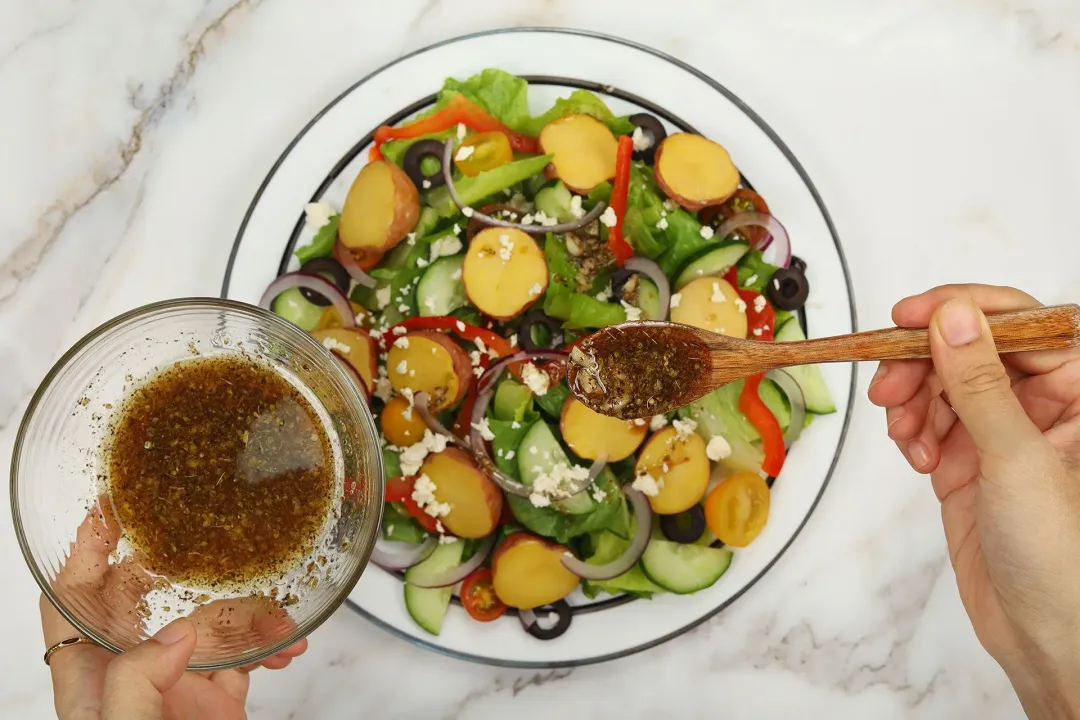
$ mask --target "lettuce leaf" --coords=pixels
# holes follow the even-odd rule
[[[302,264],[314,258],[325,257],[332,255],[334,244],[336,240],[340,218],[340,214],[335,214],[330,219],[329,223],[318,230],[310,243],[295,250],[294,254],[298,260]]]
[[[415,519],[408,515],[406,511],[394,503],[385,503],[384,510],[382,528],[383,539],[417,544],[423,542],[428,536],[427,534]]]
[[[560,543],[565,543],[578,536],[601,530],[608,530],[623,537],[629,534],[630,517],[626,502],[613,475],[605,469],[597,479],[596,486],[603,490],[606,496],[603,502],[598,503],[593,511],[582,515],[568,515],[549,507],[541,508],[535,507],[527,498],[511,495],[506,496],[512,512],[517,521],[530,531],[554,539]]]
[[[537,136],[546,124],[558,118],[571,114],[588,114],[603,122],[616,136],[633,133],[635,126],[626,116],[616,117],[601,99],[590,91],[579,89],[573,91],[568,98],[558,98],[550,109],[541,115],[530,118],[518,127],[512,127],[526,135]]]
[[[518,132],[530,121],[528,105],[528,85],[525,80],[499,69],[489,68],[464,80],[448,78],[439,93],[436,108],[441,109],[455,94],[461,94],[471,101],[479,105],[506,126]]]

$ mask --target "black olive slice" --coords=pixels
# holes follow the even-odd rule
[[[402,168],[418,189],[425,190],[443,185],[445,181],[442,171],[442,160],[444,149],[443,143],[433,139],[419,141],[411,145],[406,151],[402,163]],[[422,161],[428,157],[433,158],[438,164],[438,169],[431,175],[423,174],[421,167]]]
[[[532,610],[533,622],[528,624],[522,619],[523,626],[527,633],[541,640],[552,640],[564,634],[570,626],[573,613],[572,608],[562,599],[550,605]],[[553,625],[549,627],[544,627],[549,622],[547,617],[550,613],[554,613],[558,616]]]
[[[322,276],[339,287],[344,293],[348,293],[350,285],[350,277],[342,265],[335,259],[328,257],[310,259],[301,266],[301,271]],[[322,295],[305,287],[301,287],[300,291],[306,300],[318,306],[328,306],[332,303]]]
[[[535,350],[547,349],[551,347],[559,347],[563,342],[563,335],[561,327],[561,322],[545,313],[539,308],[534,308],[527,313],[518,329],[518,344],[521,349],[530,351]],[[547,330],[550,338],[548,345],[542,346],[533,340],[532,330],[538,325],[544,326]]]
[[[794,267],[778,269],[766,284],[766,296],[774,307],[789,311],[795,311],[804,306],[809,294],[809,284],[803,271]]]
[[[657,148],[667,135],[665,128],[659,119],[648,113],[638,113],[628,117],[631,123],[641,129],[642,133],[650,142],[649,146],[641,151],[635,149],[632,159],[642,161],[649,165],[653,165]]]
[[[700,505],[696,505],[686,511],[672,515],[662,515],[660,519],[660,528],[665,537],[671,541],[686,544],[691,544],[699,540],[706,527],[704,512]]]

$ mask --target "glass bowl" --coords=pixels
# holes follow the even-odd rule
[[[343,602],[361,575],[376,540],[383,503],[381,452],[374,423],[363,394],[337,360],[308,334],[272,313],[243,303],[211,298],[190,298],[147,305],[106,322],[76,343],[52,368],[30,402],[15,443],[11,473],[11,502],[15,529],[23,555],[45,596],[81,633],[116,653],[129,649],[181,615],[191,617],[200,632],[189,670],[211,671],[255,663],[286,648],[314,630]],[[132,390],[162,370],[186,359],[241,354],[278,372],[301,392],[320,416],[329,437],[335,466],[335,495],[313,550],[285,573],[225,590],[170,582],[125,552],[125,537],[109,508],[107,467],[104,448]]]

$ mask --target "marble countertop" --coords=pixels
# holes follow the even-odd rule
[[[672,54],[719,79],[767,120],[805,164],[836,221],[853,272],[861,327],[888,325],[890,304],[903,296],[941,282],[974,281],[1019,285],[1048,302],[1075,301],[1080,283],[1080,246],[1074,221],[1080,178],[1080,6],[1071,0],[672,0],[633,11],[629,2],[400,0],[375,11],[354,0],[41,0],[0,0],[0,372],[0,468],[5,466],[25,403],[51,363],[81,334],[114,314],[154,299],[218,292],[230,245],[251,195],[282,148],[316,111],[359,77],[397,56],[447,37],[500,26],[566,25],[623,36]],[[929,483],[912,473],[885,437],[883,415],[860,398],[837,474],[799,541],[745,597],[711,622],[655,650],[600,666],[537,673],[467,664],[416,649],[343,609],[311,637],[311,650],[284,673],[256,673],[248,707],[256,718],[428,717],[433,718],[544,717],[554,708],[577,717],[674,716],[888,718],[1017,718],[1022,714],[1003,674],[979,647],[960,606]],[[53,712],[37,617],[37,589],[26,571],[8,522],[0,531],[0,561],[9,578],[0,601],[0,705],[10,717],[45,718]],[[863,369],[858,387],[863,394],[871,374]]]

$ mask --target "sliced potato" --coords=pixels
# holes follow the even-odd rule
[[[732,337],[743,338],[747,336],[748,324],[745,305],[731,285],[723,278],[706,276],[692,281],[680,290],[682,298],[678,306],[671,309],[670,316],[672,322],[689,325]]]
[[[437,412],[446,409],[459,401],[466,391],[472,369],[468,356],[463,349],[447,336],[434,331],[420,331],[401,336],[388,351],[387,370],[392,387],[399,393],[407,389],[414,393],[427,392],[430,411]]]
[[[378,257],[405,237],[415,226],[419,216],[419,196],[416,187],[404,171],[389,161],[379,159],[364,166],[353,183],[347,195],[340,218],[338,235],[344,245],[354,252],[362,267],[370,267],[378,262]]]
[[[447,531],[459,537],[475,539],[486,537],[496,529],[501,515],[504,501],[502,492],[488,476],[479,469],[470,455],[454,447],[449,447],[441,452],[427,457],[419,473],[428,475],[436,488],[434,494],[437,502],[450,504],[450,512],[441,519]]]
[[[480,311],[496,319],[509,319],[542,296],[547,287],[549,274],[544,253],[530,235],[518,229],[491,227],[476,234],[470,243],[463,265],[463,280],[467,297]]]
[[[659,514],[676,514],[689,509],[701,500],[707,488],[710,477],[710,463],[706,453],[706,442],[696,433],[690,433],[684,438],[679,438],[675,427],[668,427],[652,436],[639,455],[635,468],[636,473],[648,472],[661,486],[657,495],[648,498],[653,511]]]
[[[560,430],[564,440],[573,452],[581,458],[595,460],[602,454],[606,454],[609,462],[616,462],[631,456],[640,445],[647,433],[646,425],[602,415],[588,408],[577,399],[570,397],[564,402],[560,418]]]
[[[686,209],[695,211],[707,206],[721,203],[732,195],[738,187],[741,175],[723,146],[699,135],[688,133],[677,133],[666,138],[657,149],[655,165],[656,180],[664,192],[674,201]]]
[[[337,328],[318,329],[311,332],[312,337],[329,349],[334,351],[358,373],[365,384],[367,395],[371,394],[377,372],[377,360],[378,350],[373,341],[366,331],[353,328]]]
[[[566,597],[579,585],[579,578],[562,565],[562,556],[570,552],[567,547],[553,543],[541,537],[524,532],[517,532],[506,538],[497,549],[492,560],[493,588],[499,599],[508,606],[523,609],[530,609],[550,604]]]
[[[618,142],[606,125],[591,115],[581,114],[570,114],[553,120],[543,127],[538,139],[544,154],[555,154],[551,164],[554,174],[572,191],[585,195],[601,183],[614,177]]]

